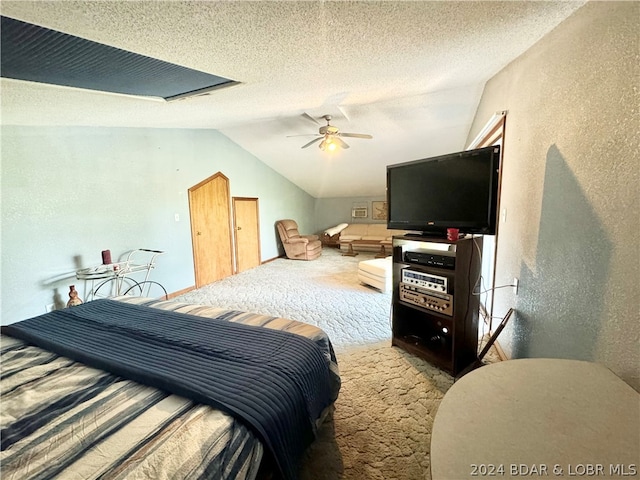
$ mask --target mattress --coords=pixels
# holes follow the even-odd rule
[[[15,339],[2,336],[2,388],[3,406],[1,418],[2,438],[2,472],[4,478],[40,478],[58,475],[68,478],[255,478],[265,449],[260,437],[246,422],[215,408],[84,365]],[[291,332],[309,339],[321,350],[331,375],[331,398],[336,399],[340,385],[339,374],[332,347],[325,333],[315,327],[290,320],[208,307],[127,297],[119,300],[160,309],[213,318],[217,317],[232,322]],[[326,409],[313,420],[319,426],[326,413]]]

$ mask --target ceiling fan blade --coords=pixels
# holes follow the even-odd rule
[[[301,147],[303,149],[308,147],[317,142],[321,141],[323,138],[323,136],[319,136],[319,137],[313,140]]]
[[[311,136],[322,136],[319,134],[298,134],[294,135],[288,135],[286,136],[287,138],[292,137]]]
[[[321,125],[323,124],[307,113],[303,111],[302,116],[304,117],[311,121],[317,125]]]
[[[350,122],[350,119],[346,111],[345,112],[345,107],[342,107],[338,105],[337,104],[337,108],[347,121],[348,122]]]
[[[350,147],[350,146],[340,138],[336,136],[334,139],[340,146],[340,148],[345,149],[351,148]]]
[[[371,139],[374,137],[373,136],[368,134],[348,133],[343,133],[341,132],[337,135],[344,137],[360,138],[365,139]]]

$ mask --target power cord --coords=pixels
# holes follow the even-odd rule
[[[498,286],[479,292],[472,292],[472,294],[478,296],[495,290],[503,288],[512,288],[518,286],[515,284],[507,284],[509,285],[504,285]]]

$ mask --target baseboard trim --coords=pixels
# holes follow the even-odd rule
[[[174,292],[167,294],[167,299],[172,299],[183,294],[187,293],[196,289],[196,287],[195,286],[191,286],[184,289]]]
[[[285,258],[285,255],[281,255],[274,257],[261,262],[261,265],[268,263],[269,263],[276,260],[280,258]]]
[[[493,344],[501,361],[505,361],[509,359],[500,344],[497,338]],[[480,303],[480,312],[483,318],[483,321],[487,327],[490,327],[488,319],[488,313],[482,303]],[[496,333],[489,328],[488,333],[490,338]]]
[[[183,289],[175,292],[170,293],[166,294],[168,299],[172,299],[183,294],[187,293],[196,289],[195,285]],[[284,257],[284,255],[274,257],[261,262],[261,265],[265,264]]]
[[[506,354],[497,340],[496,340],[493,345],[495,348],[501,361],[505,361],[509,359]],[[493,335],[493,332],[490,332],[490,335]]]
[[[183,294],[187,293],[196,289],[196,286],[194,285],[178,291],[166,294],[168,299],[172,299]],[[261,265],[265,264],[284,257],[284,255],[279,255],[281,256],[274,257],[261,262]]]

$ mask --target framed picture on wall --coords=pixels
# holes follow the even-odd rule
[[[372,220],[387,220],[387,201],[372,201]]]

